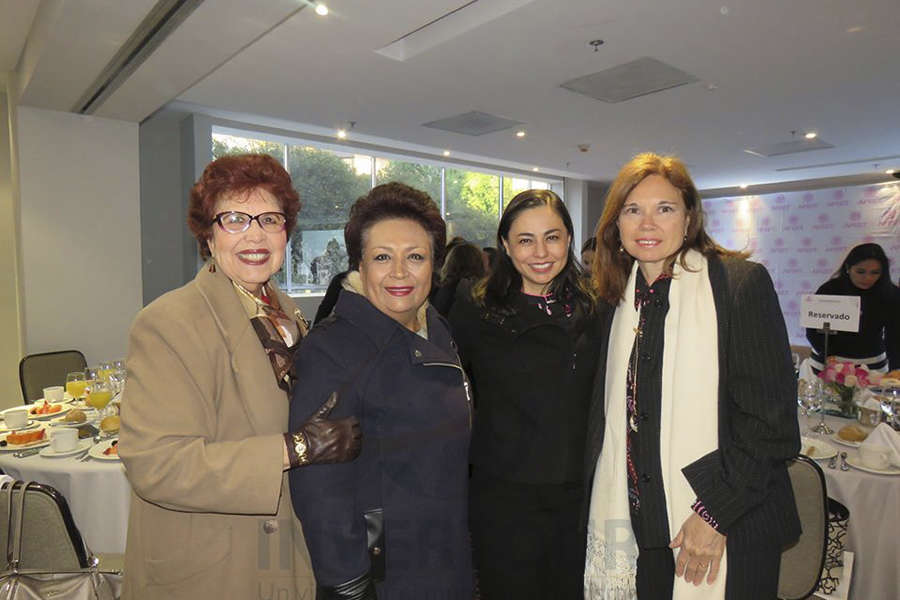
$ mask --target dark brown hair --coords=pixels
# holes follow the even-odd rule
[[[485,275],[484,262],[481,250],[472,244],[463,240],[450,248],[447,254],[441,273],[441,285],[457,282],[463,279],[479,279]]]
[[[216,204],[225,195],[249,195],[253,190],[261,188],[271,193],[276,199],[286,218],[285,231],[288,238],[296,224],[297,215],[301,207],[299,196],[292,184],[290,176],[274,158],[265,154],[243,154],[220,157],[207,165],[202,175],[190,190],[187,224],[198,242],[200,255],[205,259],[210,256],[208,241],[211,237],[211,230],[214,223]]]
[[[629,195],[637,185],[650,175],[659,175],[680,191],[689,220],[685,240],[678,252],[672,255],[666,266],[667,271],[677,258],[686,269],[685,257],[688,250],[694,249],[706,256],[735,256],[746,257],[745,253],[731,251],[721,247],[705,232],[701,198],[683,162],[675,156],[663,156],[652,153],[643,153],[637,155],[624,165],[609,189],[603,213],[598,223],[595,235],[597,242],[596,252],[592,266],[592,277],[598,296],[614,306],[622,299],[634,260],[627,252],[620,251],[621,241],[617,220]]]
[[[433,257],[433,272],[436,276],[440,271],[445,252],[446,232],[446,225],[437,206],[427,193],[398,182],[391,182],[374,187],[368,194],[359,198],[351,207],[349,219],[344,228],[345,242],[351,270],[358,269],[362,258],[363,237],[371,227],[382,220],[391,219],[407,219],[420,224],[431,237]]]

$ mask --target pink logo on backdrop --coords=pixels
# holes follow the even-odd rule
[[[811,202],[814,200],[814,195],[812,192],[808,192],[804,194],[802,198],[804,203]]]
[[[797,250],[797,252],[804,253],[809,253],[817,251],[817,248],[813,244],[813,239],[810,237],[803,237],[800,242],[800,246]]]
[[[799,303],[795,300],[790,300],[787,305],[788,309],[792,311],[796,311],[799,310]]]
[[[882,200],[878,194],[878,188],[873,187],[869,187],[864,190],[861,198],[857,202],[858,205],[869,204],[874,204],[882,202]]]
[[[788,216],[787,223],[783,228],[784,231],[800,231],[804,230],[800,215],[792,213]]]
[[[843,189],[839,189],[835,190],[833,195],[834,199],[839,200],[843,199],[845,194]]]
[[[830,229],[834,228],[834,224],[830,222],[830,218],[828,214],[823,212],[818,215],[817,220],[818,222],[813,227],[814,230],[821,230]]]
[[[813,288],[812,284],[807,280],[803,280],[800,285],[801,289],[802,292],[806,292],[808,290],[812,290]]]
[[[852,211],[849,216],[850,220],[853,221],[860,221],[862,216],[861,212],[857,210],[856,211]]]
[[[829,246],[825,249],[830,252],[839,252],[845,250],[844,242],[841,236],[832,236],[829,241]]]
[[[828,259],[820,257],[820,258],[816,260],[815,267],[812,271],[812,273],[822,275],[827,275],[831,273]]]
[[[784,194],[780,194],[776,196],[775,200],[777,204],[783,204],[786,202],[786,198]]]

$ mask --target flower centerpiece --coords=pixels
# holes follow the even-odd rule
[[[854,395],[857,391],[877,384],[882,377],[882,373],[875,371],[871,371],[864,365],[857,365],[850,362],[838,360],[834,357],[828,357],[825,369],[818,374],[828,388],[838,397],[837,408],[841,417],[854,418],[858,417],[858,408],[854,400]]]

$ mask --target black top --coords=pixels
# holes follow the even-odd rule
[[[630,454],[636,471],[639,500],[639,509],[632,511],[632,524],[639,545],[643,548],[667,547],[670,541],[666,501],[661,466],[660,451],[662,372],[665,318],[669,309],[668,297],[671,281],[670,277],[659,278],[649,287],[639,268],[636,280],[635,300],[641,303],[639,344],[633,348],[636,375],[635,386],[635,420],[638,430],[629,434],[631,447]]]
[[[314,320],[314,325],[328,317],[332,312],[337,302],[344,281],[350,271],[345,271],[335,275],[330,281],[325,294],[316,312]]]
[[[476,413],[470,459],[476,470],[482,470],[494,477],[510,481],[535,484],[553,484],[581,481],[586,422],[598,347],[596,318],[565,317],[551,308],[551,315],[536,305],[542,299],[519,294],[515,297],[512,315],[501,315],[475,303],[468,285],[461,285],[450,314],[451,329],[458,346],[462,362],[473,384]]]
[[[900,368],[900,295],[893,285],[889,290],[877,289],[862,290],[853,285],[846,276],[825,281],[817,290],[817,294],[849,296],[860,296],[860,315],[859,332],[837,332],[829,336],[828,345],[828,354],[851,358],[869,358],[886,352],[891,369]],[[824,349],[824,335],[813,329],[807,329],[807,338],[810,342],[814,353],[814,358],[822,362]],[[886,363],[881,362],[868,365],[874,368],[881,368]]]

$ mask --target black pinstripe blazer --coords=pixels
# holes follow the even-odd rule
[[[709,274],[717,316],[719,384],[718,388],[719,448],[682,469],[693,489],[719,523],[721,531],[727,534],[730,560],[742,550],[781,547],[799,537],[800,525],[785,463],[800,452],[799,431],[796,413],[796,387],[787,333],[771,278],[763,265],[740,259],[712,257],[709,261]],[[600,352],[588,425],[585,471],[588,494],[591,489],[596,464],[602,447],[605,421],[604,392],[608,338],[614,310],[610,308],[605,314],[603,344]],[[671,524],[676,530],[682,524]]]

